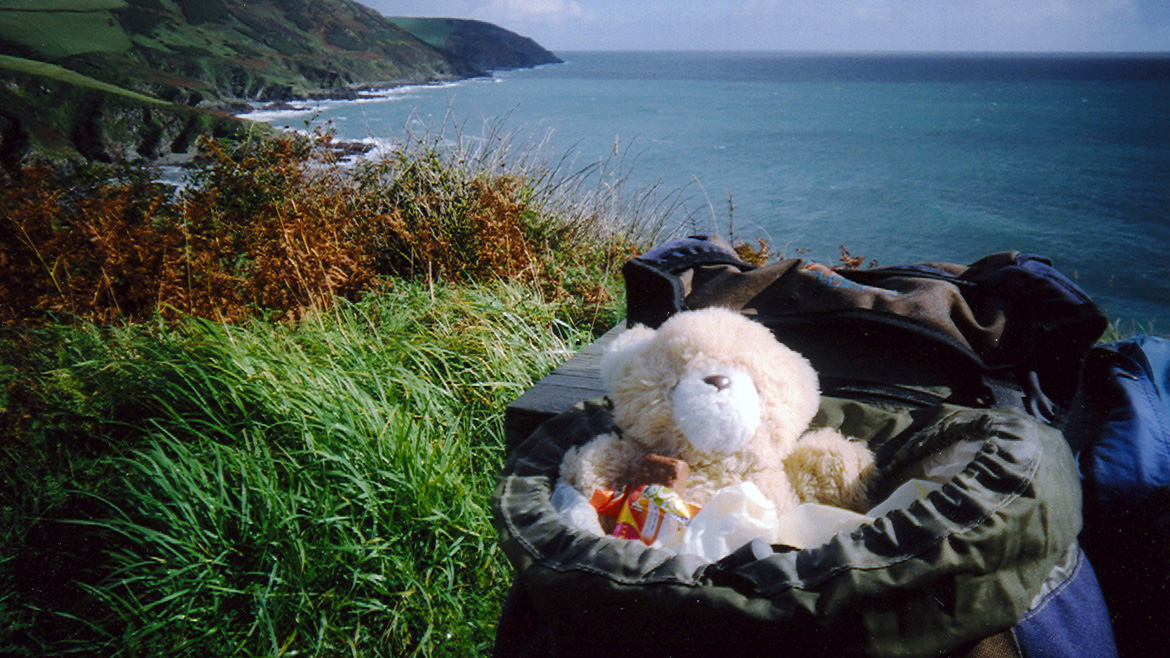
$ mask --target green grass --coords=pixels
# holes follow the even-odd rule
[[[0,10],[15,10],[45,12],[63,11],[74,12],[87,12],[126,8],[128,5],[126,0],[0,0]]]
[[[1119,319],[1112,320],[1101,337],[1099,342],[1112,342],[1131,338],[1139,335],[1170,336],[1162,328],[1153,322],[1124,321]]]
[[[175,327],[48,329],[25,338],[24,348],[7,353],[8,418],[18,417],[13,400],[39,412],[2,446],[4,559],[0,566],[0,653],[23,656],[76,652],[107,655],[481,655],[489,649],[509,575],[489,521],[488,498],[502,458],[502,408],[535,379],[593,336],[556,321],[557,309],[515,283],[439,288],[397,282],[394,289],[286,327],[263,322],[234,327],[193,320]],[[35,376],[18,382],[15,371]]]
[[[445,48],[449,38],[455,28],[455,23],[444,19],[436,18],[390,17],[389,20],[422,41],[436,48]]]
[[[160,105],[170,105],[164,101],[91,78],[68,69],[52,64],[5,55],[0,55],[0,68],[5,68],[21,73],[49,78],[58,81],[84,88],[88,88],[133,99],[137,101]]]
[[[342,171],[309,139],[209,145],[189,189],[173,198],[190,199],[208,215],[167,210],[149,186],[123,188],[125,199],[99,184],[101,172],[0,188],[13,200],[0,228],[29,227],[35,216],[55,225],[82,221],[69,208],[37,201],[63,197],[107,220],[143,211],[143,225],[162,226],[175,217],[219,227],[218,239],[237,229],[236,212],[252,229],[269,209],[298,209],[284,221],[386,215],[397,232],[417,218],[419,232],[402,234],[411,244],[459,242],[477,216],[503,237],[522,226],[526,255],[470,276],[502,241],[487,231],[479,252],[434,251],[443,266],[416,264],[378,273],[360,293],[287,312],[255,302],[230,325],[156,308],[130,325],[119,314],[96,326],[62,310],[30,313],[32,328],[0,328],[0,655],[203,656],[468,656],[488,654],[511,575],[490,522],[489,497],[503,460],[503,410],[512,399],[615,322],[623,309],[618,265],[668,217],[676,202],[648,191],[624,193],[621,175],[602,163],[573,170],[495,133],[477,138],[442,132],[408,137],[382,158]],[[50,259],[75,271],[94,267],[82,252],[77,261]],[[272,278],[300,257],[297,252],[273,261]],[[32,265],[0,281],[33,278],[38,264]],[[110,238],[140,224],[109,224]],[[232,276],[258,276],[267,270],[243,268]],[[29,258],[14,250],[0,264]],[[302,226],[328,234],[315,220]]]
[[[0,37],[27,46],[43,57],[53,59],[91,52],[124,52],[132,46],[131,41],[110,13],[103,11],[13,11],[0,9]]]

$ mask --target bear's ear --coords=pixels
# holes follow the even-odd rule
[[[623,366],[636,358],[638,354],[647,347],[657,332],[642,325],[636,325],[619,334],[606,348],[602,355],[599,368],[602,379],[608,389],[612,390],[614,384],[621,375]]]

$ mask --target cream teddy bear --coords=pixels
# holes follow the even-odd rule
[[[850,440],[831,429],[809,429],[818,408],[820,395],[817,373],[806,359],[778,342],[766,327],[732,310],[713,308],[679,313],[654,330],[638,325],[622,333],[608,348],[601,360],[601,370],[621,433],[604,434],[565,454],[559,476],[587,498],[596,489],[621,490],[629,481],[641,458],[651,453],[685,461],[691,469],[685,499],[700,506],[717,490],[749,480],[782,512],[802,502],[815,502],[861,511],[867,507],[867,485],[874,471],[872,454],[864,443]]]

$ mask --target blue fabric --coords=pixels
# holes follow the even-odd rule
[[[1089,295],[1069,278],[1054,267],[1049,259],[1043,256],[1032,254],[1020,254],[1017,258],[1017,265],[1022,269],[1049,282],[1059,296],[1063,297],[1062,301],[1085,305],[1091,301]]]
[[[1078,450],[1084,490],[1084,527],[1080,542],[1095,567],[1112,618],[1115,638],[1121,656],[1137,658],[1170,653],[1170,340],[1146,335],[1094,348],[1086,360],[1078,398],[1064,431],[1073,448]]]
[[[1084,476],[1102,513],[1123,509],[1146,499],[1159,488],[1170,486],[1170,341],[1158,337],[1140,336],[1104,347],[1115,351],[1110,366],[1110,383],[1117,390],[1105,392],[1115,397],[1113,403],[1100,415],[1094,438],[1082,454],[1081,461]]]
[[[1096,576],[1084,553],[1079,551],[1071,576],[1051,592],[1035,607],[1029,610],[1013,630],[1022,658],[1115,658],[1118,654],[1109,617]]]
[[[641,255],[640,260],[664,271],[673,272],[706,263],[717,263],[747,265],[741,262],[733,248],[718,235],[698,235],[674,240],[659,246]]]

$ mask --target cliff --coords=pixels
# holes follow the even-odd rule
[[[0,158],[10,164],[34,152],[53,158],[81,157],[103,161],[156,157],[185,152],[198,134],[240,132],[246,124],[229,116],[252,103],[315,97],[349,97],[366,88],[484,76],[490,70],[540,64],[559,60],[533,42],[488,23],[442,19],[410,19],[411,30],[352,0],[0,0]]]
[[[562,62],[557,56],[529,38],[521,36],[490,23],[475,20],[442,18],[418,18],[390,17],[390,21],[437,49],[481,69],[490,70],[517,69]]]

